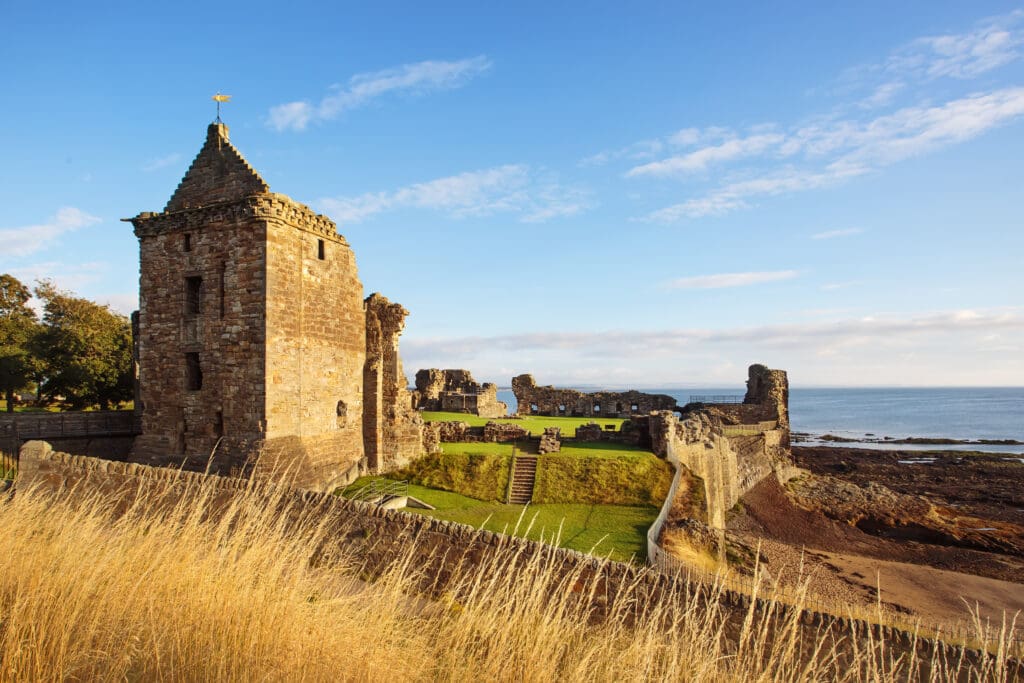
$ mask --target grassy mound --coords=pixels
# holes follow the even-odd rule
[[[534,492],[534,503],[578,503],[661,506],[668,493],[673,475],[672,466],[647,452],[612,451],[586,448],[565,448],[559,453],[542,456],[538,460],[537,477]]]
[[[420,486],[452,492],[480,500],[495,501],[505,500],[511,468],[511,446],[502,444],[464,444],[473,447],[461,450],[449,450],[417,460],[402,470],[391,475],[394,479],[407,479],[412,483]],[[504,446],[504,451],[494,446]]]

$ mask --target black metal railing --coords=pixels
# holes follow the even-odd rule
[[[688,403],[715,404],[742,404],[744,401],[744,395],[690,395]]]

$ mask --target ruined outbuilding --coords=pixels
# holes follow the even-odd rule
[[[162,212],[143,212],[130,219],[140,243],[140,305],[138,326],[139,402],[142,432],[134,444],[132,459],[149,464],[212,464],[213,470],[287,475],[297,486],[328,489],[359,471],[385,471],[423,454],[422,421],[411,409],[398,354],[398,339],[407,311],[377,294],[365,300],[352,249],[331,220],[271,189],[230,142],[226,124],[211,123],[203,147]]]
[[[458,369],[420,369],[416,374],[416,389],[413,395],[413,406],[421,410],[465,413],[490,418],[506,417],[508,406],[497,399],[497,386],[492,383],[477,383],[468,370]]]
[[[635,391],[615,392],[607,391],[588,393],[549,386],[538,386],[531,374],[522,374],[512,378],[512,388],[518,404],[516,414],[521,416],[534,415],[565,417],[628,417],[636,415],[645,415],[656,410],[674,410],[677,406],[676,398],[662,394],[651,394]]]

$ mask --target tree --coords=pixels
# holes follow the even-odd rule
[[[38,333],[39,327],[35,312],[27,305],[31,295],[28,288],[10,274],[0,274],[0,390],[6,399],[7,411],[14,412],[14,392],[27,387],[32,381],[36,364],[31,351],[32,341]]]
[[[36,337],[35,348],[43,367],[42,393],[51,398],[62,395],[72,410],[96,404],[105,409],[118,402],[131,399],[133,392],[131,324],[127,317],[113,312],[109,308],[60,290],[51,282],[43,281],[35,288],[35,294],[44,304],[41,334]]]

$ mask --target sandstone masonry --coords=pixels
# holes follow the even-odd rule
[[[674,410],[677,404],[675,399],[669,395],[649,394],[636,391],[586,393],[570,389],[561,389],[550,386],[538,386],[531,374],[523,374],[512,378],[512,387],[518,403],[516,414],[577,417],[629,417],[635,415],[645,415],[656,410]]]
[[[477,383],[468,370],[456,369],[420,369],[416,374],[416,389],[413,395],[414,407],[423,410],[467,413],[490,418],[504,417],[507,413],[507,405],[497,399],[497,386],[492,383]]]
[[[130,220],[140,243],[140,305],[137,337],[142,434],[136,440],[132,459],[149,464],[211,463],[215,470],[287,476],[306,488],[331,488],[358,468],[380,470],[422,454],[421,422],[409,413],[396,343],[406,311],[381,297],[364,300],[353,252],[331,220],[271,190],[229,141],[227,125],[210,124],[205,143],[162,213],[143,212]]]

